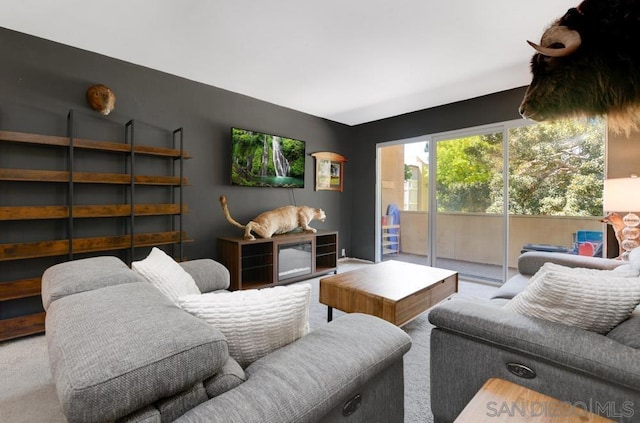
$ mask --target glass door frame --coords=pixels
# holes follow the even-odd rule
[[[502,246],[503,250],[501,279],[500,283],[507,281],[508,269],[509,235],[509,210],[508,206],[509,202],[508,191],[508,160],[509,156],[507,135],[508,130],[503,123],[498,125],[487,125],[461,130],[452,131],[434,135],[429,145],[429,204],[435,205],[435,207],[429,207],[428,214],[428,235],[427,239],[428,263],[429,266],[436,266],[437,255],[438,251],[437,240],[437,217],[438,213],[437,202],[437,143],[443,141],[451,141],[461,138],[480,135],[502,133],[502,146],[503,158],[502,162],[503,202],[502,220],[503,232]]]
[[[509,146],[508,131],[512,128],[532,125],[536,123],[520,119],[443,132],[380,143],[376,143],[376,157],[375,234],[375,262],[380,262],[382,258],[381,253],[381,229],[379,223],[382,217],[381,203],[382,193],[381,169],[382,165],[380,148],[428,141],[429,151],[429,182],[428,197],[429,207],[427,215],[428,222],[427,255],[426,265],[431,266],[435,265],[437,254],[436,236],[437,224],[436,176],[437,158],[436,148],[437,142],[481,134],[502,132],[503,136],[503,201],[504,205],[502,213],[503,219],[503,241],[502,283],[508,279],[509,249],[509,157]]]

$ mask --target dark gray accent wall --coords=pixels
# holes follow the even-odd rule
[[[341,247],[349,249],[350,233],[349,199],[352,185],[349,180],[351,171],[347,163],[345,192],[314,191],[314,159],[308,156],[306,162],[305,189],[239,187],[230,185],[230,128],[234,126],[304,140],[307,152],[330,151],[349,156],[346,147],[353,129],[348,126],[150,69],[39,38],[0,28],[0,129],[58,135],[66,135],[66,117],[69,109],[76,109],[78,122],[88,127],[79,137],[108,140],[121,134],[111,129],[132,119],[144,127],[170,131],[179,127],[184,127],[185,147],[192,157],[185,165],[185,173],[190,185],[183,191],[189,211],[184,220],[185,229],[195,241],[184,246],[187,258],[216,257],[216,237],[242,235],[242,231],[229,225],[223,217],[218,200],[221,194],[226,194],[232,215],[240,222],[246,222],[263,211],[290,204],[305,205],[323,208],[328,216],[326,222],[313,222],[312,227],[339,230]],[[105,84],[115,92],[117,98],[115,110],[109,116],[103,117],[89,108],[84,97],[88,86],[97,83]],[[51,160],[65,160],[65,155],[61,153]],[[11,204],[20,204],[22,199],[14,197]],[[215,50],[201,53],[215,56]],[[0,161],[4,167],[12,167],[5,161]],[[28,188],[20,195],[29,196]]]
[[[376,143],[384,142],[404,139],[511,120],[519,118],[518,109],[526,88],[524,87],[407,114],[356,126],[353,135],[354,142],[349,156],[358,158],[352,164],[351,169],[354,174],[352,181],[354,185],[351,215],[351,251],[353,256],[374,261],[375,224]]]

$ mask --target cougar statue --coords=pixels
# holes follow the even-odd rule
[[[252,231],[263,238],[270,238],[275,234],[281,234],[290,232],[300,227],[306,232],[316,233],[316,229],[310,227],[309,224],[313,219],[325,221],[326,217],[324,210],[305,206],[286,206],[264,212],[259,215],[244,226],[232,218],[228,209],[226,196],[221,195],[219,199],[223,212],[228,222],[237,227],[245,230],[244,238],[250,240],[255,240],[255,238],[251,233]]]

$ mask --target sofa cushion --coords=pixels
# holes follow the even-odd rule
[[[220,290],[227,290],[230,285],[230,274],[227,268],[223,265],[211,259],[196,259],[178,263],[182,268],[190,274],[201,292],[210,292]]]
[[[156,247],[154,247],[146,258],[140,261],[136,261],[132,263],[132,269],[142,276],[177,305],[177,297],[187,295],[196,295],[201,293],[192,276],[172,258],[163,251]]]
[[[65,415],[70,423],[113,421],[162,398],[168,397],[188,389],[218,372],[228,360],[228,347],[223,335],[205,323],[180,309],[161,293],[146,282],[113,286],[65,297],[52,303],[46,316],[46,331],[53,378]]]
[[[201,381],[190,389],[179,393],[170,397],[161,399],[154,404],[160,414],[162,422],[172,422],[191,409],[208,400],[207,394],[203,385]]]
[[[130,414],[117,420],[116,419],[116,423],[162,423],[160,412],[153,406],[148,406],[141,409],[137,410]]]
[[[547,262],[531,279],[526,289],[507,304],[505,308],[525,315],[578,327],[599,333],[606,333],[626,319],[640,302],[640,278],[630,278],[622,277],[611,271],[599,271],[592,269],[573,269]]]
[[[125,283],[145,281],[142,277],[131,271],[128,266],[117,257],[109,256],[102,256],[70,261],[57,264],[46,269],[42,277],[42,302],[46,311],[52,302],[60,298],[77,293]]]
[[[607,337],[631,348],[640,349],[640,311],[637,307],[629,318],[618,325],[606,334]]]
[[[531,251],[521,254],[518,259],[518,273],[525,275],[534,275],[546,262],[554,263],[574,268],[582,268],[605,269],[610,270],[622,264],[620,260],[560,253]]]
[[[209,398],[213,398],[238,386],[247,379],[245,372],[241,367],[234,359],[230,357],[221,370],[212,377],[204,381],[204,387]]]
[[[491,297],[491,299],[511,299],[524,290],[529,282],[530,276],[518,274],[511,278],[500,287]]]
[[[220,293],[211,293],[179,297],[178,302],[184,310],[202,319],[221,331],[227,339],[229,346],[229,354],[244,368],[259,358],[297,339],[309,332],[309,307],[311,286],[307,284],[294,285]]]

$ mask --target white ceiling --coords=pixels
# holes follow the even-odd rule
[[[358,124],[526,85],[530,82],[529,61],[533,51],[524,41],[538,41],[545,27],[579,2],[575,0],[393,0],[110,0],[105,2],[82,0],[2,0],[0,7],[0,26],[137,64],[349,125]]]

